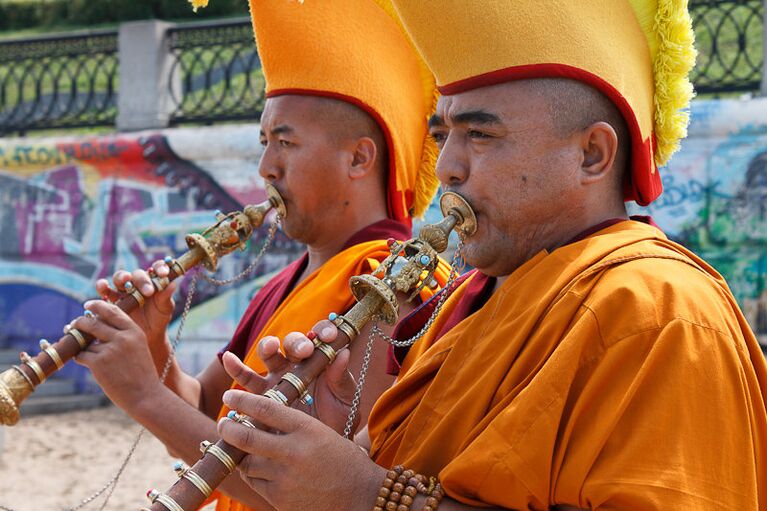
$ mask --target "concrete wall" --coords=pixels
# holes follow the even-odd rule
[[[58,339],[63,325],[81,313],[81,302],[93,296],[95,279],[110,276],[115,270],[145,267],[155,259],[185,251],[184,233],[201,230],[213,222],[213,210],[232,210],[264,198],[263,183],[256,171],[260,148],[257,124],[166,130],[96,137],[0,139],[0,348],[36,350],[37,338]],[[665,185],[664,195],[643,213],[650,213],[669,235],[700,253],[724,274],[757,333],[767,335],[767,98],[747,101],[700,101],[693,103],[691,133],[669,167],[661,170]],[[201,369],[227,340],[251,296],[269,276],[298,255],[302,247],[280,235],[275,246],[256,273],[263,276],[221,290],[202,284],[184,333],[180,359],[192,372]],[[254,246],[246,253],[233,254],[222,260],[220,275],[233,276],[248,264],[258,247]],[[441,217],[435,205],[426,217],[430,221]],[[71,364],[64,370],[79,377],[81,368]],[[187,287],[183,285],[176,301],[180,310]]]
[[[145,267],[156,259],[185,251],[184,234],[199,231],[214,223],[214,210],[230,211],[264,199],[263,182],[256,169],[260,151],[257,124],[208,128],[177,129],[97,137],[0,139],[0,335],[0,348],[37,351],[38,338],[59,339],[63,325],[82,313],[81,302],[95,295],[94,280],[112,275],[115,270]],[[214,340],[213,349],[217,349],[234,328],[254,291],[260,286],[262,279],[250,279],[243,285],[218,289],[200,281],[194,311],[183,336],[189,343]],[[301,252],[301,246],[278,233],[274,250],[269,252],[255,273],[265,276],[285,266]],[[253,258],[260,245],[257,241],[246,253],[235,253],[221,260],[219,275],[225,278],[238,274]],[[62,372],[80,376],[82,369],[69,363]],[[187,286],[183,285],[176,299],[179,313]],[[196,371],[195,355],[183,355]],[[264,226],[255,240],[267,233]]]

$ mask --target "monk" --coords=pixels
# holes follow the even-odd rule
[[[251,9],[259,53],[267,83],[267,97],[260,125],[263,150],[258,173],[278,190],[288,211],[281,228],[288,237],[306,244],[308,252],[272,279],[255,295],[231,341],[199,376],[185,374],[173,358],[164,386],[158,377],[170,355],[167,328],[173,308],[171,287],[155,295],[146,271],[118,272],[112,277],[116,290],[100,280],[96,289],[108,299],[119,298],[129,282],[149,298],[145,307],[129,316],[107,301],[91,301],[84,306],[95,316],[78,318],[73,325],[100,339],[77,358],[89,368],[108,397],[161,440],[171,452],[191,465],[199,458],[199,442],[218,439],[214,421],[228,410],[222,406],[222,395],[234,382],[224,369],[227,360],[242,360],[257,373],[255,380],[271,388],[293,362],[312,353],[302,334],[331,312],[343,313],[355,303],[349,288],[350,277],[371,272],[389,253],[387,238],[409,239],[411,216],[423,214],[437,188],[433,167],[437,147],[428,135],[427,120],[433,108],[434,79],[420,61],[391,12],[371,0],[354,1],[356,15],[346,13],[349,1],[326,1],[322,5],[252,0]],[[334,364],[309,388],[310,400],[296,406],[342,433],[365,353],[365,342],[339,352]],[[394,380],[386,373],[387,355],[385,343],[375,343],[358,416],[365,423],[373,402]],[[218,509],[270,508],[236,476],[229,478],[216,497]],[[169,270],[163,261],[153,264],[155,274],[165,277]],[[367,63],[372,54],[379,64],[372,70]],[[324,330],[316,331],[321,339],[329,334]],[[444,266],[437,278],[444,283]],[[369,327],[360,336],[368,337]]]
[[[700,258],[667,238],[648,218],[628,218],[624,201],[652,202],[662,190],[658,167],[666,162],[684,133],[684,106],[691,92],[686,76],[693,56],[690,19],[682,2],[601,1],[543,2],[478,2],[397,0],[398,13],[436,77],[442,94],[430,129],[441,150],[436,171],[444,186],[464,196],[477,212],[478,232],[465,240],[464,258],[476,268],[448,298],[427,336],[428,350],[415,360],[405,358],[396,384],[378,400],[356,442],[338,438],[326,425],[266,399],[240,391],[226,392],[224,403],[270,427],[269,433],[226,419],[219,422],[221,437],[249,453],[239,468],[251,487],[279,511],[306,509],[322,510],[621,509],[767,509],[767,365],[757,342],[722,277]],[[238,364],[231,373],[244,382],[250,370]],[[333,328],[328,321],[314,328]]]

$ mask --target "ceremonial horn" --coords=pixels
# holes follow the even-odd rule
[[[284,202],[275,188],[267,183],[266,188],[268,199],[260,204],[246,206],[243,211],[217,215],[217,223],[199,234],[195,233],[185,236],[189,250],[175,259],[167,257],[165,261],[171,269],[167,277],[152,276],[152,283],[157,291],[164,289],[174,280],[199,264],[211,271],[215,271],[219,258],[239,248],[244,249],[247,241],[256,229],[262,225],[269,211],[274,208],[282,218],[286,213]],[[19,406],[35,389],[69,360],[88,347],[93,340],[90,335],[73,328],[66,330],[66,334],[53,344],[41,341],[41,351],[34,358],[23,351],[20,356],[21,363],[0,374],[0,425],[14,425],[20,420]],[[115,303],[118,307],[128,313],[145,304],[145,298],[138,289],[134,288]]]
[[[437,224],[423,226],[418,237],[405,242],[395,242],[390,247],[390,254],[373,274],[351,277],[350,287],[358,303],[343,315],[332,314],[328,317],[340,330],[334,343],[325,343],[315,340],[316,349],[311,357],[292,366],[277,384],[262,395],[289,407],[297,399],[306,399],[309,386],[335,358],[337,352],[348,345],[358,336],[361,329],[373,318],[379,318],[392,325],[397,322],[399,305],[396,293],[416,293],[431,281],[438,264],[438,253],[447,249],[450,232],[455,229],[464,237],[472,236],[476,229],[476,218],[469,204],[460,196],[452,192],[445,192],[440,201],[445,218]],[[245,456],[243,452],[221,440],[215,443],[201,442],[202,457],[191,467],[177,469],[179,478],[165,494],[151,489],[147,495],[151,502],[151,511],[196,511],[201,505],[235,468]],[[242,415],[240,419],[255,427],[266,429],[251,418]]]

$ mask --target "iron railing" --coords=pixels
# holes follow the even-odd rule
[[[101,31],[81,34],[0,42],[0,134],[52,128],[114,126],[117,115],[118,65],[117,31]],[[172,104],[169,124],[202,123],[231,120],[255,120],[259,118],[264,104],[263,88],[264,82],[260,61],[256,52],[250,22],[246,17],[240,19],[179,25],[168,30],[166,41],[171,63],[168,95]],[[758,92],[762,81],[764,61],[764,0],[691,0],[690,5],[699,53],[698,61],[692,75],[697,92],[703,95],[720,95],[729,93]]]
[[[170,118],[171,125],[187,122],[210,122],[224,120],[257,120],[262,112],[264,101],[264,80],[259,58],[255,48],[250,20],[244,19],[216,23],[188,24],[170,29],[168,33],[173,64],[169,82],[170,96],[175,107]]]
[[[699,53],[697,63],[692,75],[692,80],[698,94],[716,94],[738,92],[756,92],[760,90],[764,60],[764,0],[692,0],[689,5],[696,37],[696,44]]]
[[[5,133],[54,128],[109,126],[114,125],[116,118],[116,94],[118,83],[117,31],[100,31],[79,34],[0,42],[0,136]]]

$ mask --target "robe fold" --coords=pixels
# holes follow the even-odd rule
[[[349,287],[350,277],[371,272],[390,254],[386,239],[392,237],[403,241],[410,237],[406,226],[391,220],[385,220],[368,227],[351,238],[344,249],[295,286],[296,280],[305,267],[300,260],[284,270],[279,276],[279,282],[274,286],[264,285],[265,296],[256,296],[237,330],[237,334],[229,347],[242,346],[242,337],[247,336],[247,352],[242,361],[257,372],[266,373],[267,369],[257,355],[256,342],[266,336],[278,336],[281,340],[292,331],[307,332],[320,320],[327,318],[330,312],[344,313],[356,303]],[[207,502],[218,499],[216,511],[246,511],[251,509],[218,491]],[[286,295],[267,316],[259,309],[258,304],[274,304],[274,296],[281,291]],[[448,265],[441,261],[434,277],[441,286],[445,283],[449,270]],[[435,292],[427,287],[421,294],[421,299],[427,299]],[[223,406],[219,414],[219,418],[227,414],[228,408]]]
[[[541,252],[508,276],[482,307],[435,340],[477,275],[470,276],[447,300],[439,317],[423,342],[430,347],[415,361],[404,366],[397,383],[378,400],[369,419],[373,459],[382,466],[402,465],[425,475],[438,475],[449,496],[466,504],[517,509],[546,509],[558,503],[593,509],[767,509],[767,365],[759,346],[723,279],[709,265],[650,226],[626,220],[549,253]]]

